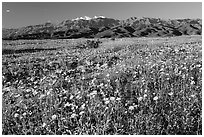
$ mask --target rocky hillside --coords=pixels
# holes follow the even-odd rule
[[[2,29],[2,38],[6,40],[27,39],[43,39],[76,38],[108,38],[117,37],[115,38],[124,37],[146,37],[169,36],[192,35],[202,35],[202,19],[185,19],[165,20],[158,18],[148,18],[144,17],[142,18],[132,17],[126,20],[119,20],[100,16],[92,18],[86,16],[70,20],[66,20],[56,25],[49,23],[24,27],[16,29]]]

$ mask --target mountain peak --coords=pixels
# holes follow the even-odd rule
[[[78,17],[74,19],[72,19],[72,21],[79,20],[88,20],[100,18],[106,18],[103,16],[94,16],[93,18],[87,17],[89,16],[86,16],[82,17]]]
[[[99,18],[107,18],[103,16],[95,16],[93,17],[94,19]]]

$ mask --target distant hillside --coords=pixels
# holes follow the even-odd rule
[[[117,38],[124,37],[148,37],[169,36],[192,35],[202,35],[202,19],[183,19],[165,20],[158,18],[150,18],[144,17],[142,18],[132,17],[126,20],[119,20],[105,17],[101,16],[92,18],[86,16],[70,20],[66,20],[56,25],[49,23],[24,27],[16,29],[2,29],[2,39],[8,40],[25,39],[43,39],[78,38],[106,38],[119,37]]]

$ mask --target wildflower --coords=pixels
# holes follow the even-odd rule
[[[137,109],[139,106],[138,105],[134,105],[135,108]]]
[[[76,106],[72,104],[71,107],[72,111],[73,109],[74,111]]]
[[[27,93],[31,92],[31,89],[26,89],[26,92],[29,92]]]
[[[110,100],[113,101],[115,100],[115,97],[110,97]]]
[[[197,64],[197,68],[198,66],[200,69],[201,65],[202,64]]]
[[[143,97],[140,97],[139,96],[138,101],[142,101]]]
[[[111,101],[107,100],[106,99],[105,104],[109,104],[109,102]]]
[[[18,94],[13,97],[17,98],[21,95],[19,94]]]
[[[46,123],[43,123],[42,127],[45,127],[46,125]]]
[[[133,110],[134,108],[134,106],[129,106],[129,110]]]
[[[11,88],[10,87],[7,87],[2,90],[4,91],[9,91],[7,92],[11,91]]]
[[[38,94],[39,93],[35,90],[34,89],[33,94],[34,96]]]
[[[14,116],[16,118],[20,115],[17,113],[15,113]]]
[[[96,66],[97,69],[100,69],[100,65],[99,62]]]
[[[57,117],[57,115],[53,115],[52,118],[52,120],[55,120]]]
[[[76,99],[80,99],[81,97],[82,96],[78,95],[77,94]]]
[[[102,99],[105,101],[110,100],[107,98]]]
[[[147,96],[147,94],[144,94],[144,98],[148,97]]]
[[[25,112],[21,115],[26,116],[26,112]]]
[[[190,96],[194,98],[196,96],[194,94]]]
[[[71,116],[71,118],[74,118],[78,115],[74,113],[73,113]]]
[[[157,99],[158,101],[158,97],[156,96],[152,99],[156,101]]]
[[[184,75],[183,73],[182,78],[185,79],[185,74]]]
[[[171,96],[173,95],[173,92],[171,92],[169,93],[167,94]]]
[[[72,94],[70,97],[70,100],[73,99],[74,96]]]
[[[88,65],[91,65],[91,62],[87,60],[84,62]]]
[[[193,81],[191,81],[191,85],[195,84],[195,82]]]
[[[118,101],[119,101],[122,99],[120,98],[115,99]]]
[[[58,70],[57,68],[56,73],[61,73],[63,71],[59,69]]]
[[[97,91],[95,89],[94,91],[90,93],[90,96],[94,95],[93,96],[97,94]]]
[[[79,114],[80,115],[82,115],[86,112],[83,111],[82,110]]]
[[[51,92],[50,89],[47,93],[48,96]]]
[[[64,106],[66,107],[71,105],[71,103],[70,105],[68,101]]]

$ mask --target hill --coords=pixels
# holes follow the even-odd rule
[[[70,20],[65,20],[58,24],[47,23],[38,25],[28,26],[20,28],[14,29],[2,29],[2,39],[6,40],[27,39],[62,39],[67,38],[65,39],[78,38],[101,38],[124,37],[156,37],[160,36],[161,37],[170,36],[193,35],[202,35],[202,19],[180,19],[166,20],[158,18],[149,18],[145,17],[141,18],[133,17],[129,18],[126,20],[119,20],[105,17],[101,16],[92,18],[86,16]]]

